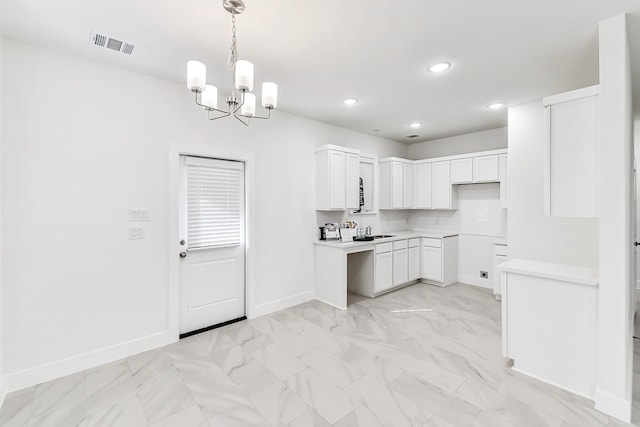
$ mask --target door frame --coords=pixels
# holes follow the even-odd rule
[[[168,329],[171,335],[178,341],[179,335],[180,301],[180,273],[179,254],[181,250],[179,243],[179,226],[180,156],[185,155],[244,162],[245,168],[245,316],[252,319],[255,305],[255,211],[255,157],[253,153],[237,150],[231,150],[208,146],[204,144],[175,143],[170,146],[169,155],[169,249],[168,320]]]

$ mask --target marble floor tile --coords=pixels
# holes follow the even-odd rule
[[[302,356],[301,359],[314,371],[334,384],[342,390],[364,375],[364,372],[344,361],[341,355],[333,355],[324,351],[323,349],[319,348]]]
[[[504,394],[485,384],[472,380],[468,380],[455,392],[455,396],[468,402],[496,417],[506,422],[517,426],[524,425],[535,427],[559,426],[563,423],[561,419],[545,412],[537,410],[529,404],[516,399],[509,394]]]
[[[334,424],[334,427],[351,427],[355,426],[372,427],[382,427],[386,425],[368,408],[362,405],[358,405],[356,408],[344,417]]]
[[[201,410],[196,404],[186,409],[157,422],[150,424],[150,427],[210,427],[209,422],[204,417]]]
[[[259,377],[256,380],[246,383],[243,387],[244,392],[251,402],[272,426],[285,425],[289,423],[307,411],[309,407],[298,395],[270,372],[266,371]]]
[[[307,368],[306,364],[299,359],[293,356],[279,345],[275,343],[271,343],[262,349],[257,350],[253,353],[253,357],[257,360],[262,363],[263,366],[274,374],[281,380],[285,380],[301,372]]]
[[[397,394],[412,402],[432,414],[438,415],[441,418],[455,425],[468,426],[481,410],[477,406],[446,391],[441,389],[426,381],[410,375],[403,374],[389,384],[389,388]]]
[[[315,300],[255,319],[242,321],[184,339],[170,345],[9,394],[0,409],[0,425],[4,427],[45,426],[68,427],[165,427],[169,426],[224,427],[325,426],[349,427],[402,426],[447,427],[528,427],[543,426],[566,427],[621,427],[630,426],[595,410],[593,402],[511,370],[508,361],[501,356],[501,311],[490,290],[459,284],[442,288],[418,283],[373,299],[350,296],[348,310],[340,310]],[[640,422],[640,340],[634,340],[633,421]],[[398,313],[393,310],[431,308],[426,312]]]
[[[329,423],[314,410],[310,409],[289,423],[286,427],[332,427]],[[352,424],[350,425],[354,426],[357,424]]]
[[[392,389],[367,375],[346,388],[346,391],[362,405],[368,408],[383,424],[397,427],[422,425],[434,414],[424,407],[421,402],[417,404],[392,391]]]
[[[196,403],[188,389],[176,370],[173,367],[161,374],[149,379],[138,387],[140,399],[149,423],[153,423],[168,417],[176,413],[188,408]]]
[[[147,426],[147,420],[141,403],[139,398],[136,396],[110,406],[102,406],[94,412],[88,413],[86,419],[86,427],[101,427],[105,426],[114,427],[122,427]]]
[[[301,373],[287,380],[285,383],[289,389],[294,391],[299,396],[322,417],[331,424],[336,422],[353,410],[355,406],[350,397],[344,391],[333,384],[311,369],[307,369]]]
[[[33,403],[33,398],[35,387],[33,387],[28,390],[10,394],[6,396],[5,400],[0,410],[0,426],[15,426],[26,425],[27,421],[31,418]]]
[[[31,413],[31,417],[36,417],[44,414],[66,408],[83,402],[87,397],[86,374],[83,372],[70,375],[38,385],[35,389],[33,396],[33,405]]]

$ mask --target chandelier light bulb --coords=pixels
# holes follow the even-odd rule
[[[276,84],[272,82],[264,82],[262,85],[262,106],[267,109],[275,109],[277,106],[277,94],[278,88]]]
[[[256,102],[256,98],[254,94],[250,93],[244,93],[244,102],[242,106],[240,111],[241,115],[251,117],[255,116]]]
[[[218,100],[218,92],[216,87],[211,85],[205,85],[205,89],[202,93],[201,103],[207,108],[213,109],[217,109],[218,105],[217,106]]]
[[[205,87],[206,83],[206,67],[202,62],[192,60],[187,62],[187,87],[193,92],[199,93],[203,91]]]
[[[238,60],[235,64],[235,69],[236,73],[235,78],[235,84],[237,89],[241,91],[253,91],[254,71],[254,65],[250,61],[244,60]]]

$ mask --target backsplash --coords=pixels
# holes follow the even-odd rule
[[[393,211],[383,210],[375,214],[357,215],[359,214],[349,214],[344,211],[316,211],[317,224],[318,228],[328,222],[341,223],[348,221],[353,221],[357,222],[359,227],[363,227],[372,226],[373,230],[373,234],[380,234],[409,229],[406,211]]]

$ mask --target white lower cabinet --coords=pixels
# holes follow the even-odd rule
[[[420,278],[420,246],[418,245],[413,247],[409,247],[408,252],[408,276],[409,274],[408,280],[412,281]]]
[[[374,288],[374,293],[382,292],[393,287],[393,254],[390,243],[376,245],[375,255]]]
[[[422,250],[423,262],[423,272],[422,277],[425,279],[432,280],[438,282],[442,282],[442,248],[439,247],[423,246]]]
[[[457,236],[450,236],[442,238],[423,238],[421,250],[422,258],[422,268],[421,277],[424,282],[441,286],[445,286],[457,282],[457,246],[458,248]]]
[[[408,264],[408,240],[399,240],[393,242],[393,285],[396,286],[406,283],[409,279]]]

